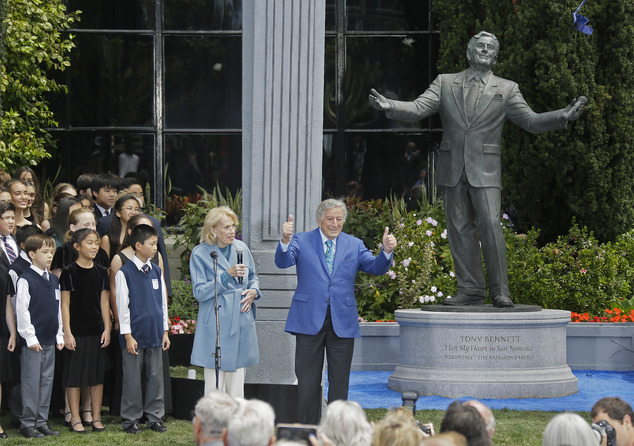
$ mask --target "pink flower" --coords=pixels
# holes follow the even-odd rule
[[[587,270],[585,269],[580,269],[580,273],[582,274],[586,274],[587,272]]]
[[[388,270],[388,274],[391,279],[395,279],[396,278],[396,274],[391,270],[389,272]]]
[[[411,257],[408,258],[403,260],[402,263],[404,267],[408,267],[411,261]]]
[[[435,227],[438,225],[438,222],[431,217],[428,217],[425,221]]]
[[[422,223],[422,220],[418,219],[416,222],[416,223],[419,227]]]

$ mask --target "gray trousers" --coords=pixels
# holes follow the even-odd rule
[[[501,210],[501,189],[494,187],[474,187],[469,185],[464,169],[459,182],[455,187],[445,187],[445,209],[449,244],[454,263],[459,292],[484,298],[486,294],[486,284],[482,264],[483,255],[486,268],[491,298],[499,296],[509,296],[505,240],[500,222]]]
[[[42,345],[42,352],[36,352],[25,346],[22,348],[21,359],[21,385],[22,407],[21,427],[40,427],[47,423],[53,384],[55,361],[55,345]]]
[[[121,416],[124,420],[122,424],[124,429],[139,421],[145,413],[147,423],[160,422],[165,413],[164,406],[164,390],[162,348],[158,347],[137,349],[138,356],[133,355],[122,349],[122,364],[123,376],[122,383]],[[142,377],[145,373],[145,389],[142,388]]]

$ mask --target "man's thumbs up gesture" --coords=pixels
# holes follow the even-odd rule
[[[283,224],[282,231],[282,240],[280,241],[286,245],[290,243],[294,231],[293,216],[289,214],[289,218],[288,221]]]
[[[391,234],[389,234],[389,227],[385,227],[385,231],[384,231],[382,243],[383,243],[383,249],[386,254],[391,254],[396,246],[397,246],[397,241],[395,237]]]

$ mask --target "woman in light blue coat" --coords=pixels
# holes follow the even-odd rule
[[[245,367],[259,363],[259,358],[255,322],[255,300],[260,298],[259,281],[255,271],[253,258],[247,246],[241,241],[235,239],[237,216],[230,208],[224,206],[211,209],[206,216],[201,235],[201,244],[193,249],[190,259],[190,269],[194,296],[200,303],[197,323],[191,359],[191,364],[204,367],[205,387],[205,395],[216,386],[215,357],[216,336],[215,291],[216,282],[211,252],[217,252],[217,290],[219,309],[221,360],[218,384],[218,388],[234,397],[243,397],[244,389]],[[243,258],[240,264],[237,260],[241,249]]]

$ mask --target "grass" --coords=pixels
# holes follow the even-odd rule
[[[168,430],[165,434],[160,434],[148,431],[138,435],[125,434],[122,430],[119,417],[104,415],[103,420],[107,428],[105,432],[95,433],[91,431],[86,435],[71,433],[63,424],[63,420],[60,416],[49,420],[51,427],[61,431],[61,437],[48,437],[38,440],[27,440],[20,435],[18,430],[10,427],[8,414],[0,418],[9,438],[2,441],[2,445],[23,445],[27,443],[70,446],[77,445],[97,446],[112,445],[183,445],[191,446],[194,442],[190,420],[177,420],[168,416],[164,419]],[[557,412],[531,411],[516,411],[503,409],[494,411],[497,422],[494,444],[498,446],[541,446],[543,430],[548,422]],[[438,433],[444,410],[419,410],[415,417],[424,423],[432,422]],[[387,409],[367,409],[366,413],[370,421],[379,421],[385,414]],[[577,412],[588,421],[589,412]]]

